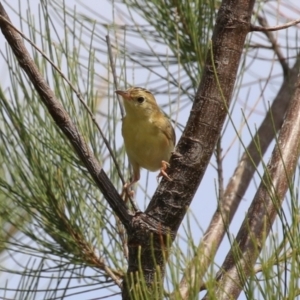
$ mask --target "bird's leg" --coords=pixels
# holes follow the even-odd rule
[[[136,211],[138,210],[137,207],[136,203],[132,200],[134,195],[134,191],[130,189],[140,178],[140,169],[139,165],[135,164],[132,164],[133,170],[133,177],[130,182],[124,184],[123,189],[121,195],[122,199],[124,196],[124,200],[126,203],[129,199],[131,204]]]
[[[126,194],[130,197],[133,197],[134,195],[134,190],[131,189],[131,188],[137,181],[138,180],[134,181],[128,182],[124,184],[121,196],[124,196],[122,195]]]
[[[163,160],[162,159],[160,172],[157,177],[157,181],[158,181],[160,177],[165,177],[167,180],[172,181],[172,180],[168,175],[166,172],[166,170],[170,165],[169,163]]]
[[[129,201],[132,207],[135,212],[139,211],[137,204],[134,199],[134,190],[131,189],[132,185],[133,185],[139,180],[134,180],[132,181],[124,184],[123,189],[121,195],[122,200],[124,196],[124,202],[127,203]]]

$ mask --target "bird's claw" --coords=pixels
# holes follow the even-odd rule
[[[130,189],[132,185],[133,184],[127,183],[125,183],[122,190],[121,197],[122,199],[125,195],[125,202],[127,202],[128,198],[133,198],[134,196],[134,190]]]
[[[168,162],[164,161],[161,162],[162,166],[160,170],[160,172],[157,177],[157,180],[158,182],[160,177],[165,177],[167,180],[172,181],[172,180],[166,172],[166,169],[171,165]]]

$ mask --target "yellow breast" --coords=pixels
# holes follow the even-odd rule
[[[129,159],[131,163],[136,163],[147,170],[154,171],[158,170],[161,166],[162,160],[169,161],[172,152],[174,148],[174,141],[169,138],[165,133],[164,130],[173,130],[167,118],[162,113],[160,117],[164,118],[164,122],[157,123],[150,118],[143,119],[139,119],[126,116],[123,121],[122,130],[126,151]]]
[[[123,120],[122,131],[126,150],[130,163],[131,161],[136,178],[139,178],[139,166],[152,171],[160,169],[163,160],[168,162],[175,145],[175,135],[174,130],[168,119],[160,110],[152,93],[143,88],[133,87],[123,91],[118,89],[116,93],[122,96],[124,105],[126,112],[126,116]]]

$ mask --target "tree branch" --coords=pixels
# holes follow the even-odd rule
[[[283,70],[284,74],[287,74],[288,70],[289,72],[289,67],[287,62],[283,55],[281,50],[277,43],[277,42],[272,32],[268,31],[263,31],[263,32],[267,37],[272,45],[272,47],[278,58]],[[258,16],[258,21],[262,26],[267,27],[268,25],[266,18],[262,17],[263,16]]]
[[[128,244],[129,248],[129,266],[123,293],[123,299],[130,299],[129,293],[135,288],[138,279],[132,276],[138,272],[147,279],[147,286],[152,286],[159,265],[160,274],[164,274],[165,267],[166,249],[174,238],[185,214],[196,192],[208,165],[226,117],[234,86],[237,72],[246,36],[249,31],[254,0],[224,0],[219,10],[213,34],[211,48],[208,53],[213,53],[214,63],[210,55],[207,55],[203,76],[196,95],[187,125],[171,158],[168,173],[172,181],[163,179],[146,210],[146,214],[156,220],[160,225],[155,235],[151,237],[152,243],[149,249],[146,243],[145,237],[140,237],[136,231],[129,232]],[[164,229],[171,237],[164,236],[160,228]],[[213,66],[215,65],[216,73]]]
[[[104,171],[101,167],[78,130],[61,104],[56,98],[53,92],[47,84],[47,83],[41,75],[34,62],[30,56],[26,48],[20,35],[9,25],[10,20],[1,3],[0,4],[0,24],[1,30],[17,59],[20,65],[30,79],[34,86],[42,101],[47,108],[54,121],[67,138],[74,148],[75,151],[87,169],[113,210],[122,222],[126,228],[128,228],[132,218],[128,212],[125,204]]]
[[[251,30],[249,31],[264,31],[262,32],[269,31],[277,31],[279,30],[288,28],[297,24],[300,23],[300,19],[298,19],[293,21],[292,21],[282,25],[279,25],[271,27],[264,27],[253,25],[251,25]]]
[[[180,293],[183,299],[188,299],[190,287],[197,283],[199,289],[203,282],[203,278],[209,265],[220,245],[225,235],[227,226],[230,224],[244,195],[248,188],[254,173],[262,158],[281,126],[297,79],[299,67],[299,60],[287,74],[277,95],[274,100],[270,109],[253,139],[243,154],[239,163],[226,188],[222,201],[218,207],[213,216],[209,226],[203,236],[203,240],[199,244],[195,257],[191,261],[180,283]]]
[[[232,247],[225,260],[216,277],[218,284],[215,295],[218,299],[236,299],[239,295],[248,277],[253,271],[253,267],[268,235],[277,214],[280,209],[285,195],[291,183],[299,157],[300,153],[300,77],[297,81],[294,94],[288,108],[284,122],[270,160],[266,168],[261,183]],[[243,274],[239,271],[243,269]],[[208,299],[208,294],[205,299]]]

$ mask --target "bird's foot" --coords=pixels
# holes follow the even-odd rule
[[[122,190],[121,197],[127,205],[128,202],[130,202],[131,206],[135,212],[139,211],[137,204],[134,199],[134,195],[135,193],[133,189],[131,189],[131,188],[134,183],[135,182],[131,183],[125,183]]]
[[[169,163],[163,160],[161,163],[162,166],[161,167],[160,172],[157,177],[157,181],[158,181],[160,177],[165,177],[167,180],[172,181],[172,180],[168,175],[166,172],[166,170],[170,165]]]
[[[128,200],[128,198],[133,198],[134,196],[134,190],[131,189],[132,183],[125,183],[122,190],[121,197],[122,199],[125,195],[125,197],[124,201],[127,202]]]

